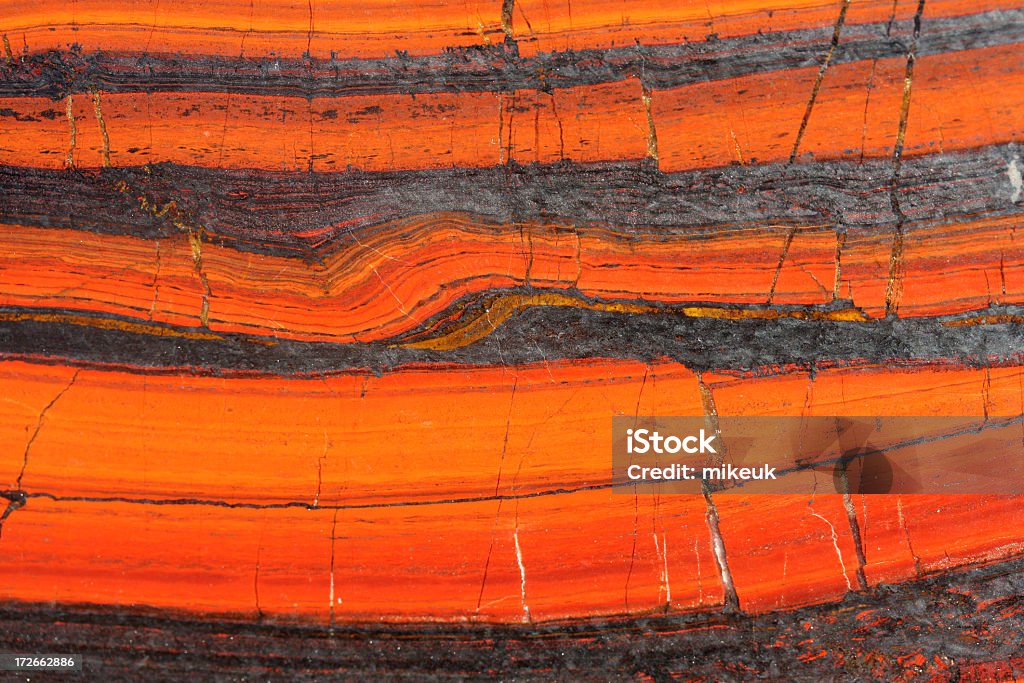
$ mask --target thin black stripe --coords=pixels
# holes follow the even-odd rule
[[[724,39],[711,36],[705,41],[673,45],[631,47],[547,53],[523,59],[514,44],[452,49],[436,56],[412,57],[401,54],[382,59],[316,59],[197,57],[140,54],[124,55],[51,51],[22,58],[12,66],[0,65],[0,97],[41,96],[57,98],[98,89],[107,92],[227,92],[304,97],[440,92],[506,92],[522,89],[547,90],[622,81],[629,78],[641,78],[649,89],[664,89],[700,82],[725,80],[756,73],[819,66],[833,31],[831,26]],[[918,56],[1024,42],[1024,10],[1016,9],[923,20]],[[864,60],[905,57],[912,28],[909,22],[902,22],[889,32],[889,22],[847,25],[830,61],[835,64]]]

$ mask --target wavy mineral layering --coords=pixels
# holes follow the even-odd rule
[[[757,675],[805,680],[1005,680],[1022,676],[1024,513],[1019,496],[938,494],[624,495],[610,479],[612,417],[788,415],[1021,417],[1024,407],[1024,66],[1024,5],[1018,0],[692,0],[245,1],[0,0],[0,504],[0,649],[94,653],[84,668],[108,680],[131,679],[143,654],[166,676],[370,675],[375,670],[432,680],[471,674],[522,680],[746,680]],[[119,651],[124,632],[157,634]]]

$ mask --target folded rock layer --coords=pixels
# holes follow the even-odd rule
[[[1024,411],[1024,251],[1021,247],[1024,8],[1018,2],[939,0],[668,2],[317,3],[49,2],[0,1],[0,484],[6,507],[0,518],[0,620],[23,620],[27,639],[50,617],[105,632],[112,619],[151,619],[166,637],[204,627],[291,645],[379,624],[381,638],[408,638],[414,651],[440,636],[454,642],[447,671],[454,674],[492,634],[522,650],[522,676],[569,675],[531,651],[530,638],[551,638],[592,665],[598,656],[575,630],[604,634],[611,658],[624,634],[653,625],[643,640],[673,648],[686,630],[740,634],[763,628],[810,679],[829,661],[842,676],[962,675],[985,681],[1018,664],[992,643],[1005,636],[991,607],[1019,575],[1022,513],[1018,496],[944,493],[772,495],[710,490],[701,495],[648,495],[610,478],[613,416],[734,416],[958,416],[982,427]],[[846,650],[835,632],[792,643],[805,624],[918,624],[921,593],[980,596],[969,617],[989,629],[990,640],[961,638],[953,659],[932,630],[922,643],[879,639],[878,652]],[[1017,457],[1024,434],[1016,421],[991,438],[997,457]],[[678,659],[651,651],[653,667],[624,668],[658,680],[683,670]],[[804,476],[782,447],[766,457],[787,476]],[[752,654],[744,670],[777,677],[764,654]],[[732,669],[709,664],[693,674],[716,680]]]

